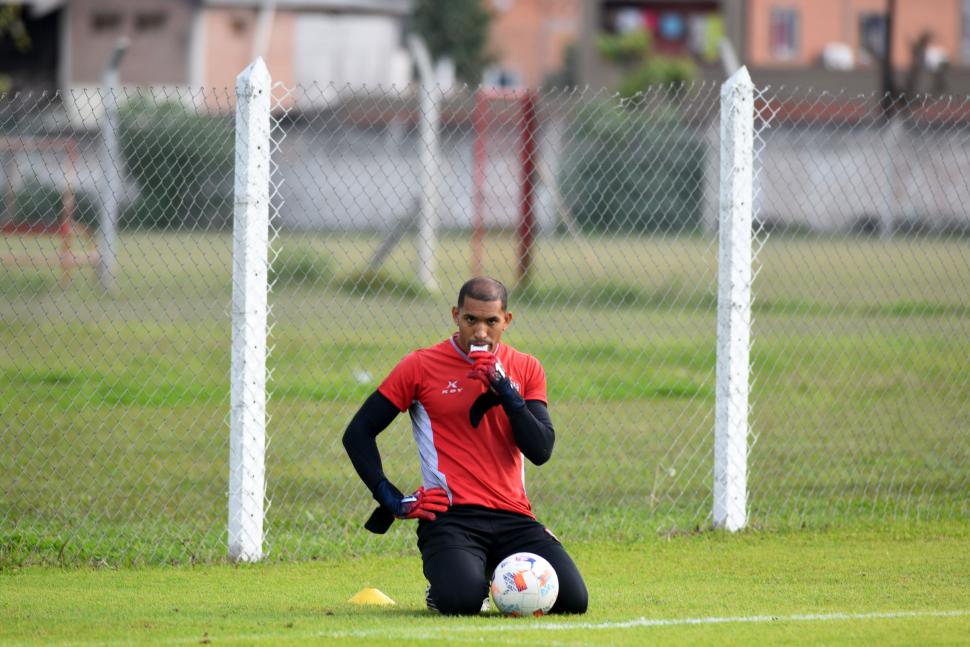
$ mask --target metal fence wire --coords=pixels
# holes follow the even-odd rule
[[[346,459],[340,436],[356,409],[405,353],[451,335],[450,308],[462,283],[473,274],[490,274],[509,285],[514,321],[504,340],[544,362],[557,441],[551,462],[525,471],[536,514],[564,540],[689,530],[710,525],[715,391],[719,174],[718,85],[657,86],[633,98],[582,89],[518,91],[273,86],[265,547],[270,558],[289,559],[375,550],[413,550],[413,526],[401,522],[385,537],[369,536],[360,526],[375,504]],[[234,118],[231,92],[125,90],[115,93],[4,97],[0,105],[0,177],[4,197],[0,228],[0,443],[0,565],[39,562],[185,562],[226,558]],[[967,517],[970,325],[970,103],[965,99],[859,97],[758,87],[755,97],[755,265],[748,485],[749,524],[762,528]],[[378,437],[386,472],[402,488],[418,487],[421,472],[405,415]],[[439,120],[432,125],[420,99],[430,92]],[[105,266],[105,238],[115,241],[113,266]],[[102,116],[116,102],[117,119]]]

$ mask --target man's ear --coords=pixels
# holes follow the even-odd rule
[[[454,306],[451,307],[452,317],[455,324],[458,325],[459,309],[458,307]]]
[[[511,312],[506,312],[505,315],[505,321],[507,327],[511,322],[513,317],[513,316]]]

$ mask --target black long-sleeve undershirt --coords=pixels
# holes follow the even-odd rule
[[[350,422],[343,436],[343,444],[358,474],[373,494],[380,482],[386,479],[376,441],[376,436],[389,426],[400,411],[380,391],[375,391],[367,399]],[[514,408],[502,406],[510,421],[515,443],[526,458],[538,466],[544,463],[551,457],[555,439],[555,432],[545,403],[537,400],[528,400],[525,407]]]
[[[389,426],[399,412],[396,406],[378,391],[374,391],[367,399],[350,422],[343,436],[343,444],[359,476],[371,492],[375,494],[380,481],[386,480],[379,451],[376,442],[376,436]]]
[[[536,465],[541,465],[548,461],[552,454],[555,440],[555,431],[545,403],[538,400],[526,400],[526,407],[513,410],[503,406],[510,422],[515,442],[524,456]]]

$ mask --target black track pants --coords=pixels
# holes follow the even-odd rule
[[[550,613],[585,613],[589,597],[584,581],[576,566],[559,541],[542,524],[524,515],[469,506],[454,506],[446,513],[440,514],[434,522],[420,521],[418,525],[418,546],[422,555],[424,573],[431,586],[431,596],[440,612],[450,615],[477,614],[488,591],[490,575],[501,560],[515,552],[531,552],[544,557],[555,568],[559,581],[559,595]]]

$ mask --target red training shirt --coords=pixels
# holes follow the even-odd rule
[[[452,504],[470,504],[524,514],[534,518],[525,490],[523,457],[514,440],[510,423],[501,405],[491,407],[477,427],[472,427],[469,412],[476,399],[486,392],[486,386],[468,375],[474,363],[458,346],[453,337],[430,347],[414,351],[403,358],[377,389],[401,411],[409,411],[420,460],[424,488],[441,487],[448,492]],[[500,342],[494,350],[515,388],[525,400],[538,400],[547,404],[546,381],[543,367],[536,358]]]

